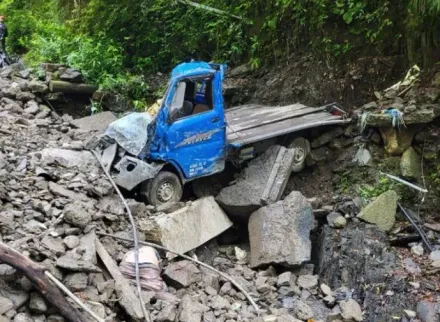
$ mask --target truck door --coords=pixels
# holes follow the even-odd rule
[[[225,163],[226,131],[226,126],[222,102],[213,95],[221,95],[221,91],[215,91],[221,84],[220,76],[210,75],[189,79],[183,79],[178,82],[172,104],[169,109],[169,126],[166,132],[166,145],[168,157],[180,166],[185,176],[189,180],[223,171]],[[203,83],[203,94],[199,91]]]

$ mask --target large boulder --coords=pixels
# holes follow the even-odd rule
[[[225,231],[232,226],[232,223],[224,212],[215,201],[213,197],[206,197],[198,200],[181,209],[171,213],[158,215],[149,223],[145,224],[141,229],[145,234],[148,240],[156,242],[174,251],[181,253],[185,253],[202,245]]]
[[[386,151],[389,155],[396,156],[400,155],[411,146],[415,132],[413,129],[407,128],[409,129],[403,128],[399,130],[392,127],[381,127],[380,130],[382,137],[384,141]]]
[[[280,199],[290,176],[294,157],[294,151],[278,145],[273,145],[265,153],[251,161],[248,166],[242,172],[239,178],[235,184],[221,190],[216,199],[222,207],[229,215],[247,220],[250,214],[266,204],[274,203]]]
[[[401,169],[401,173],[403,177],[410,179],[417,179],[421,178],[421,159],[420,157],[415,150],[411,147],[405,151],[402,156],[400,165]]]
[[[369,204],[359,213],[358,218],[366,222],[377,225],[381,230],[386,231],[390,231],[393,226],[395,222],[395,218],[397,207],[398,196],[396,192],[392,190],[390,190],[377,197],[374,201]]]
[[[314,219],[312,206],[300,192],[294,191],[282,201],[264,207],[253,213],[250,218],[248,226],[251,250],[250,263],[253,268],[264,265],[277,264],[289,267],[299,265],[311,259],[311,249],[310,232],[313,226]]]
[[[58,164],[64,167],[69,168],[78,168],[81,170],[90,171],[89,167],[96,167],[100,165],[92,153],[88,151],[76,151],[64,149],[54,148],[46,148],[41,151],[41,161],[43,165]]]

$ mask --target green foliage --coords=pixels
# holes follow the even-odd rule
[[[228,14],[218,14],[186,5],[176,1],[162,0],[3,0],[0,4],[0,12],[7,15],[10,34],[8,45],[11,51],[27,53],[27,59],[34,64],[41,61],[65,63],[82,71],[88,80],[98,83],[104,88],[120,91],[142,103],[146,88],[143,80],[135,79],[131,76],[160,71],[167,71],[176,64],[189,57],[204,60],[215,60],[233,64],[248,63],[254,70],[304,49],[329,60],[347,58],[360,52],[367,54],[397,54],[408,50],[401,35],[414,35],[414,48],[419,48],[421,34],[434,39],[434,31],[439,28],[440,0],[270,0],[198,0],[197,2],[223,11]],[[424,41],[423,54],[431,49],[435,41]],[[244,19],[233,18],[229,14],[239,16]]]
[[[372,185],[366,185],[368,184],[362,185],[360,187],[360,196],[363,198],[368,200],[376,197],[387,191],[391,190],[396,189],[396,186],[401,185],[385,177],[381,177],[376,184]]]

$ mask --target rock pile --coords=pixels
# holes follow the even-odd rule
[[[36,88],[44,92],[44,84],[31,80],[1,78],[0,137],[0,213],[1,241],[42,265],[76,294],[100,317],[105,318],[116,313],[121,320],[126,315],[119,305],[118,284],[102,272],[107,269],[97,261],[95,241],[99,239],[106,250],[117,264],[132,245],[109,237],[99,238],[96,232],[102,232],[130,238],[131,234],[124,210],[110,183],[101,171],[92,154],[84,150],[83,140],[89,136],[89,132],[77,128],[72,118],[67,115],[61,117],[44,105],[32,90]],[[144,291],[143,296],[156,321],[252,321],[258,316],[242,293],[238,292],[228,281],[187,261],[174,261],[165,265],[164,278],[177,301],[162,299],[150,300],[154,294]],[[261,308],[263,315],[277,315],[281,321],[305,320],[311,318],[325,320],[330,309],[325,305],[317,280],[310,268],[287,271],[279,275],[273,267],[258,272],[250,269],[246,252],[238,248],[224,247],[213,258],[214,267],[228,274],[254,297]],[[59,315],[33,287],[25,276],[6,265],[0,265],[0,319],[7,321],[63,321]],[[138,223],[152,210],[147,207],[130,199],[130,205]],[[311,207],[309,216],[306,231],[311,229]]]

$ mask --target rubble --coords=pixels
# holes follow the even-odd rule
[[[247,219],[250,214],[264,205],[276,202],[280,199],[291,173],[294,155],[293,150],[285,148],[281,146],[276,145],[270,147],[264,154],[250,161],[249,165],[244,169],[236,183],[232,185],[222,189],[216,198],[217,201],[229,215],[243,219]]]
[[[251,267],[258,267],[262,265],[275,264],[280,264],[288,267],[298,265],[310,260],[311,252],[311,243],[309,237],[313,224],[313,211],[311,205],[301,193],[297,192],[293,192],[283,200],[271,205],[269,205],[258,210],[251,215],[248,226],[249,230],[249,236],[251,249],[250,260]]]
[[[400,268],[389,249],[386,237],[377,227],[354,222],[361,203],[345,200],[326,203],[323,198],[309,200],[318,209],[328,217],[317,218],[321,225],[327,223],[339,229],[323,228],[317,248],[318,265],[315,273],[313,265],[303,265],[312,259],[310,232],[318,233],[321,228],[314,225],[311,205],[299,192],[293,192],[280,201],[286,180],[290,176],[288,150],[272,146],[273,155],[261,155],[242,176],[252,179],[246,185],[240,177],[235,186],[226,188],[217,199],[226,212],[246,220],[251,214],[249,225],[250,251],[247,244],[208,247],[204,256],[215,268],[229,276],[251,294],[262,309],[260,318],[242,293],[229,281],[188,261],[164,261],[164,275],[170,297],[158,297],[144,288],[142,294],[155,321],[241,321],[245,322],[262,321],[296,322],[311,319],[315,321],[345,320],[388,321],[398,312],[417,310],[406,289],[414,292],[425,287],[425,281],[406,285],[390,273]],[[132,233],[123,207],[113,192],[113,188],[91,153],[84,151],[84,140],[93,132],[101,132],[116,117],[109,112],[75,120],[67,115],[58,117],[39,102],[39,93],[47,92],[47,86],[41,82],[23,79],[15,83],[0,79],[0,87],[5,95],[0,101],[0,203],[2,210],[0,214],[0,239],[49,271],[74,292],[100,317],[106,318],[115,313],[118,319],[142,320],[143,315],[131,278],[122,274],[120,263],[131,249],[132,242],[116,240],[95,233],[105,233],[132,239]],[[183,253],[194,250],[229,229],[230,235],[238,235],[231,222],[212,197],[176,206],[182,209],[155,209],[136,202],[130,201],[142,239],[152,240]],[[6,265],[0,266],[0,321],[60,322],[65,321],[20,272]],[[309,166],[328,159],[335,150],[342,151],[346,143],[342,136],[350,131],[346,129],[323,135],[314,141],[316,146],[307,162]],[[408,143],[401,138],[391,139],[403,134],[395,132],[385,142],[392,153],[403,153]],[[417,306],[419,320],[432,322],[427,316],[436,316],[436,306],[425,303]],[[404,268],[417,275],[424,268],[412,254],[415,259],[403,262]],[[427,266],[438,263],[435,250]],[[415,134],[414,141],[420,145],[423,140]],[[193,256],[202,259],[200,247]],[[386,284],[386,289],[373,287]],[[434,135],[429,144],[437,142]]]

